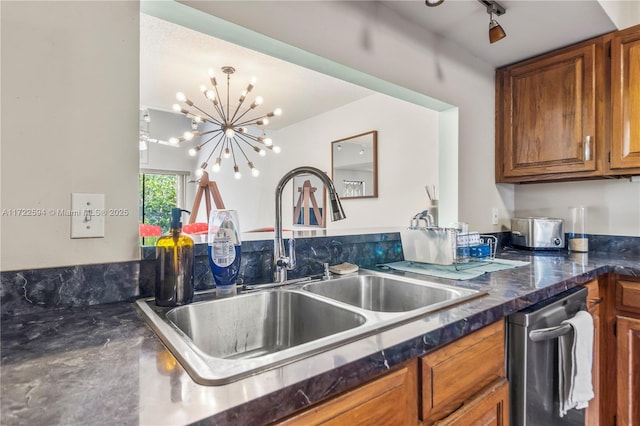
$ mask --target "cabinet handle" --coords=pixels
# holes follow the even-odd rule
[[[597,298],[591,299],[590,302],[591,306],[595,306],[603,302],[603,297],[599,297]]]
[[[591,137],[592,136],[588,135],[585,137],[584,150],[584,155],[585,161],[590,161],[591,159]]]

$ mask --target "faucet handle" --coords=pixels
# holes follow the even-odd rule
[[[331,273],[329,269],[329,263],[323,263],[324,272],[323,275],[322,280],[327,280],[332,278]]]
[[[288,244],[289,248],[288,253],[288,261],[286,265],[286,269],[290,270],[295,269],[296,265],[296,261],[295,240],[292,232],[292,235],[290,239]]]

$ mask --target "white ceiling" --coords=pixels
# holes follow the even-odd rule
[[[263,115],[279,107],[283,110],[282,116],[270,118],[269,129],[279,129],[374,94],[372,91],[272,57],[148,15],[141,14],[140,44],[140,102],[143,107],[169,111],[176,102],[175,93],[181,91],[197,105],[208,111],[213,111],[208,102],[199,90],[201,84],[209,85],[208,68],[214,69],[221,96],[226,97],[226,75],[219,70],[223,66],[233,66],[236,71],[231,78],[229,91],[232,108],[237,104],[237,98],[254,76],[258,79],[244,106],[258,95],[264,98],[264,104],[255,109],[255,114],[248,113],[246,119]]]
[[[282,128],[370,95],[371,91],[317,72],[253,51],[142,13],[141,18],[140,70],[141,74],[140,99],[142,106],[168,111],[175,102],[175,92],[182,91],[198,105],[207,105],[198,89],[200,84],[207,83],[207,72],[210,67],[217,71],[218,84],[225,83],[224,75],[218,71],[222,66],[230,65],[237,69],[231,80],[231,106],[253,76],[258,79],[252,96],[260,95],[265,98],[265,104],[255,111],[264,114],[278,107],[284,110],[283,116],[273,118],[269,127],[273,129]],[[457,44],[463,49],[496,67],[520,60],[617,29],[597,0],[550,1],[508,0],[499,2],[506,8],[506,14],[496,18],[507,33],[507,37],[493,44],[488,43],[488,27],[489,17],[484,6],[476,0],[446,0],[438,7],[426,7],[423,0],[387,0],[380,3],[406,19]],[[608,0],[609,8],[620,2],[628,5],[617,9],[624,11],[629,9],[629,1]],[[363,5],[377,2],[358,2]],[[639,17],[630,22],[640,22]],[[225,97],[226,88],[220,94]]]
[[[488,42],[488,31],[489,17],[484,6],[475,0],[448,0],[436,7],[426,7],[424,1],[389,0],[381,2],[402,16],[428,30],[454,42],[472,54],[497,67],[531,57],[564,46],[612,31],[617,29],[607,14],[596,0],[549,1],[541,0],[498,0],[507,11],[504,15],[495,18],[506,32],[507,37],[493,44]]]

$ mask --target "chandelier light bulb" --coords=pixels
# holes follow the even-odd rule
[[[273,113],[274,113],[275,116],[281,116],[282,114],[282,109],[280,108],[276,108]]]
[[[172,107],[173,111],[177,112],[181,112],[182,109],[180,105],[178,104],[173,104]]]
[[[176,100],[180,102],[185,102],[187,99],[184,93],[182,92],[177,92],[176,95]]]
[[[255,85],[257,81],[257,79],[254,75],[251,79],[251,83],[249,84],[254,85]]]
[[[240,179],[242,176],[237,165],[235,165],[234,168],[234,178],[236,179]]]
[[[281,148],[278,146],[273,146],[272,150],[273,150],[274,153],[279,154],[281,152]]]
[[[263,149],[259,149],[259,156],[264,157],[266,156],[266,151]]]
[[[218,156],[213,166],[212,167],[212,171],[215,173],[219,172],[221,169],[221,164],[222,158]]]
[[[217,84],[217,83],[213,69],[209,69],[208,71],[208,75],[210,79],[211,84],[214,86],[218,85]]]
[[[192,156],[196,156],[201,147],[198,145],[189,150],[189,155]]]
[[[204,169],[200,168],[195,171],[196,178],[197,177],[199,178],[202,177],[204,173]]]
[[[214,101],[216,98],[215,92],[212,90],[207,90],[205,93],[205,95],[209,100]]]
[[[231,158],[230,157],[230,151],[228,147],[226,149],[225,147],[224,153],[223,155],[225,159]]]
[[[265,138],[263,141],[265,145],[265,146],[269,147],[273,145],[273,142],[271,138]]]
[[[177,138],[173,137],[172,137],[170,138],[169,138],[168,142],[170,143],[168,144],[174,145],[178,145],[179,141]]]
[[[207,89],[206,85],[202,84],[200,86],[200,91],[204,93],[206,93]]]
[[[184,139],[187,141],[189,141],[193,139],[194,135],[195,134],[189,131],[185,131],[183,134]]]
[[[256,169],[254,164],[250,161],[247,163],[251,171],[252,176],[255,177],[259,176],[260,173],[258,169]]]
[[[264,119],[257,120],[256,123],[258,125],[263,125],[265,126],[269,124],[269,120],[266,118],[262,118]]]
[[[235,130],[232,128],[230,127],[225,130],[225,136],[228,138],[234,138],[235,134]]]

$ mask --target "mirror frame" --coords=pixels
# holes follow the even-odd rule
[[[338,194],[341,200],[348,199],[378,198],[378,148],[377,150],[378,133],[377,129],[372,131],[366,132],[337,140],[331,142],[331,177],[335,184],[334,152],[334,148],[336,144],[348,142],[353,139],[359,138],[368,135],[372,135],[372,144],[373,166],[373,195],[353,196],[343,196]]]

